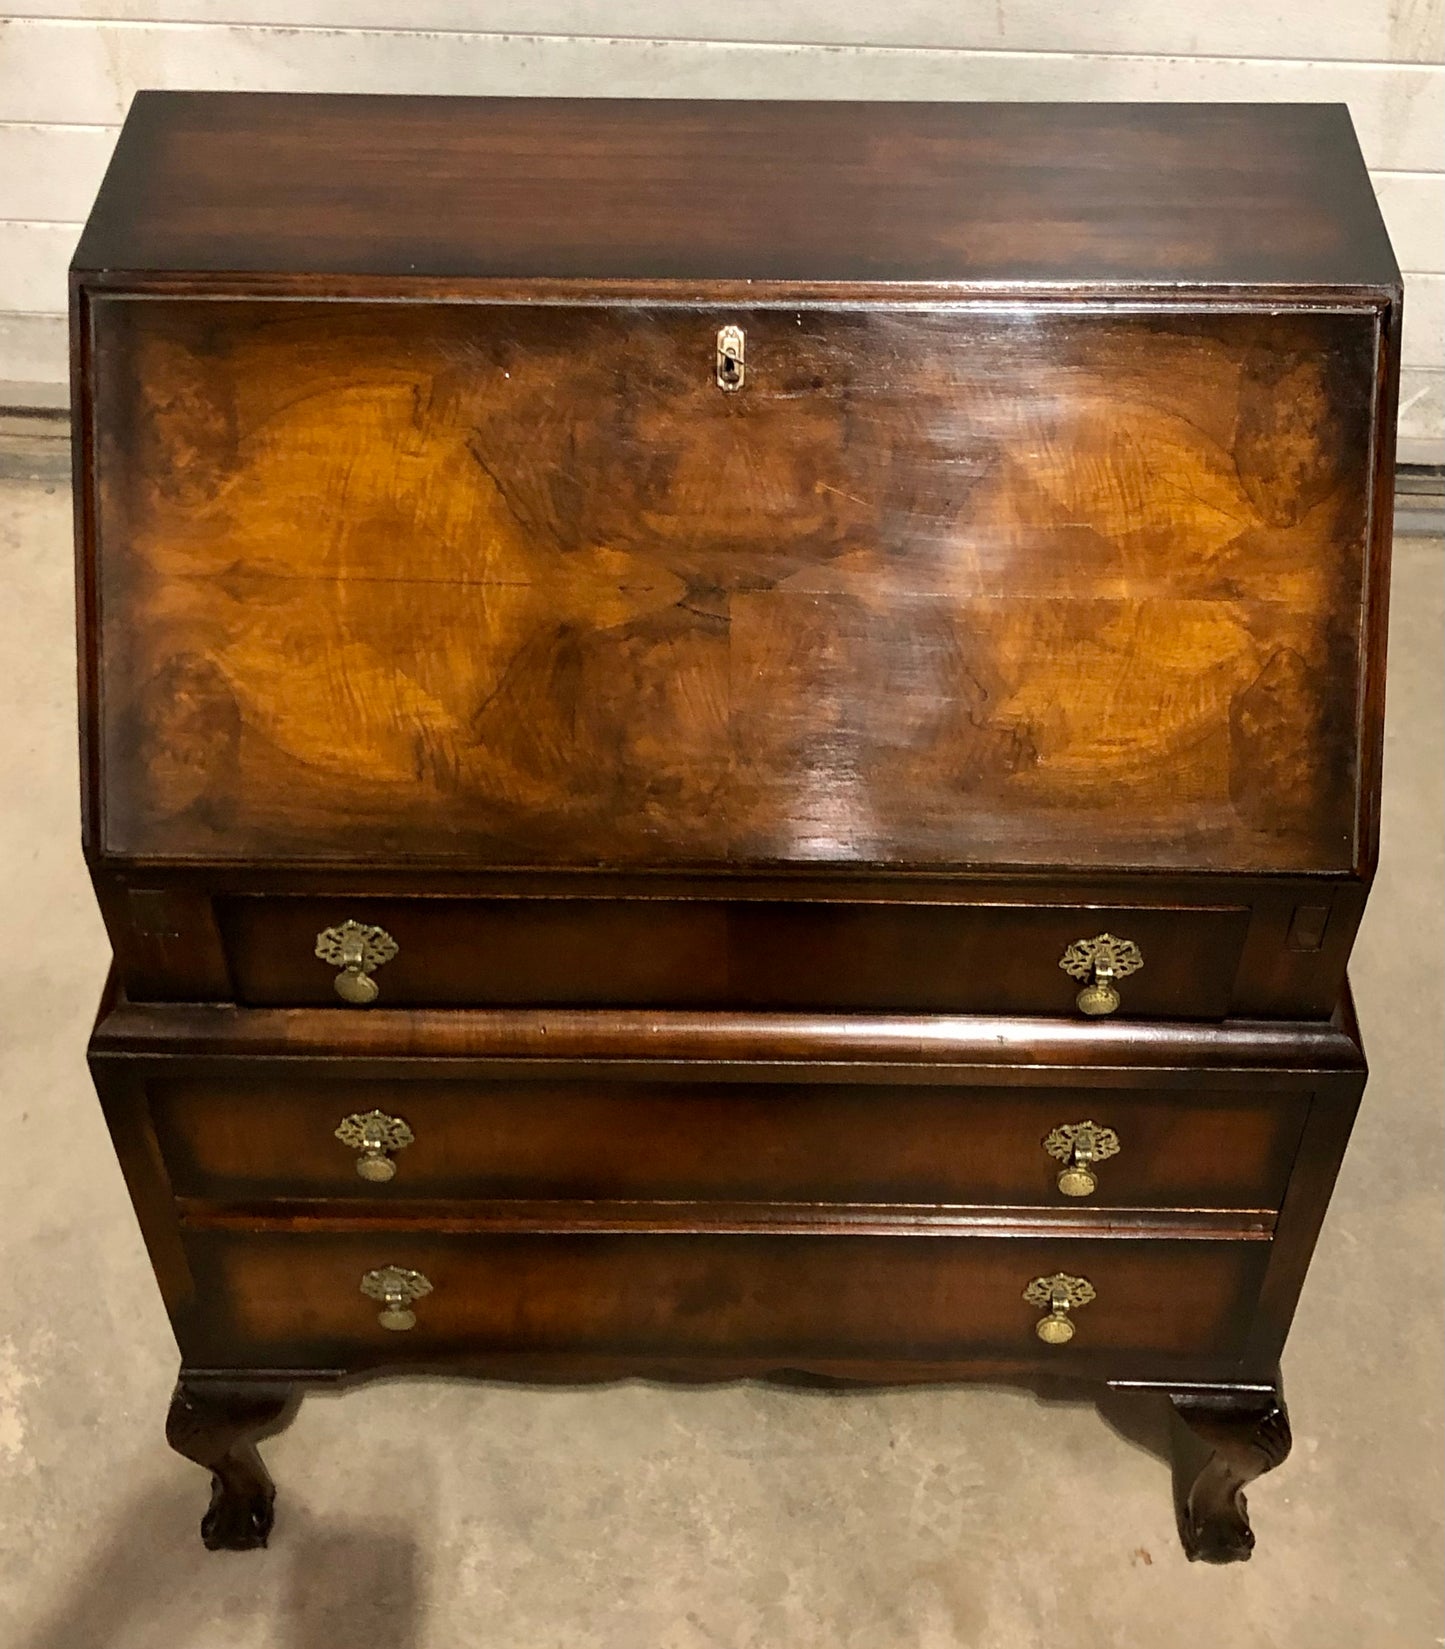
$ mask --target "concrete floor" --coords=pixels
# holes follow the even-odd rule
[[[206,1478],[166,1449],[160,1433],[177,1357],[83,1065],[83,1046],[107,958],[79,855],[75,768],[69,502],[63,482],[0,484],[0,657],[11,708],[0,722],[0,1211],[0,1641],[14,1649],[654,1649],[933,1649],[1126,1645],[1149,1649],[1421,1649],[1442,1643],[1442,1220],[1441,1151],[1442,805],[1441,648],[1445,553],[1437,540],[1398,545],[1383,864],[1353,971],[1375,1072],[1285,1360],[1296,1453],[1250,1493],[1260,1546],[1252,1563],[1223,1571],[1185,1563],[1173,1530],[1163,1416],[1148,1400],[1096,1410],[1085,1398],[971,1388],[832,1395],[747,1387],[542,1391],[440,1382],[394,1383],[308,1399],[293,1427],[266,1450],[282,1493],[270,1551],[207,1555],[196,1537]]]

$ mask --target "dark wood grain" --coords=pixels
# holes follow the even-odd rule
[[[1270,1241],[1275,1216],[1268,1210],[1116,1209],[1048,1209],[1035,1206],[726,1201],[455,1199],[349,1201],[345,1199],[220,1202],[182,1196],[174,1207],[183,1231],[304,1235],[375,1234],[396,1229],[418,1236],[550,1235],[829,1236],[960,1238],[1060,1238],[1258,1243]]]
[[[1070,314],[1065,310],[693,311],[607,307],[193,303],[108,299],[97,307],[94,384],[98,453],[105,852],[166,858],[397,858],[490,865],[859,863],[1349,871],[1356,861],[1360,612],[1377,325],[1376,312]],[[722,319],[745,322],[751,341],[748,385],[732,397],[713,382],[712,341]]]
[[[379,1062],[406,1076],[425,1074],[443,1060],[462,1073],[468,1060],[486,1064],[469,1075],[536,1073],[539,1060],[555,1075],[662,1073],[675,1066],[698,1079],[729,1073],[749,1079],[836,1080],[839,1066],[856,1081],[959,1081],[1057,1086],[1063,1068],[1071,1085],[1109,1084],[1118,1067],[1151,1072],[1150,1083],[1190,1083],[1210,1072],[1209,1085],[1267,1070],[1271,1087],[1309,1081],[1311,1072],[1342,1071],[1362,1082],[1365,1065],[1352,1015],[1340,1010],[1331,1021],[1226,1021],[1222,1026],[986,1016],[777,1014],[619,1010],[410,1010],[252,1009],[227,1005],[143,1005],[119,1000],[91,1039],[93,1062],[131,1064],[142,1058],[286,1060],[305,1055],[344,1060],[361,1076]]]
[[[132,1064],[96,1058],[91,1062],[91,1072],[112,1145],[146,1243],[147,1253],[157,1284],[173,1323],[181,1322],[194,1304],[195,1288],[176,1224],[172,1188],[138,1072]],[[107,985],[107,998],[113,994],[114,981]]]
[[[1261,1307],[1251,1339],[1250,1356],[1257,1367],[1279,1362],[1295,1312],[1362,1098],[1363,1083],[1359,1078],[1333,1073],[1317,1079],[1286,1195],[1287,1218],[1282,1221],[1283,1241],[1276,1246],[1261,1291]]]
[[[1130,282],[1393,282],[1397,273],[1346,110],[1342,106],[546,100],[140,92],[75,259],[80,270],[370,273],[590,278]]]
[[[1259,1476],[1281,1464],[1289,1455],[1292,1439],[1288,1415],[1277,1382],[1273,1392],[1185,1391],[1171,1393],[1171,1402],[1180,1422],[1207,1450],[1203,1461],[1178,1459],[1180,1490],[1178,1510],[1181,1539],[1189,1559],[1223,1564],[1249,1559],[1256,1541],[1248,1517],[1244,1489]]]
[[[240,1352],[274,1367],[423,1362],[495,1351],[720,1355],[957,1360],[989,1351],[1068,1373],[1078,1352],[1107,1350],[1179,1366],[1185,1358],[1238,1352],[1268,1243],[1107,1241],[927,1237],[568,1235],[452,1237],[394,1231],[371,1234],[234,1235],[191,1231],[185,1240],[214,1306],[210,1322],[183,1350],[190,1361]],[[1033,1330],[1041,1314],[1021,1298],[1031,1279],[1061,1270],[1091,1278],[1099,1298],[1079,1311],[1076,1339],[1065,1347],[1044,1347]],[[417,1327],[404,1334],[379,1326],[377,1306],[358,1291],[363,1274],[389,1264],[423,1272],[434,1291],[416,1304]]]
[[[168,1429],[175,1447],[216,1474],[207,1545],[264,1545],[273,1490],[253,1444],[301,1385],[393,1370],[539,1379],[789,1377],[910,1380],[1065,1376],[1166,1392],[1203,1457],[1182,1465],[1181,1532],[1191,1558],[1249,1555],[1243,1487],[1289,1449],[1277,1365],[1366,1077],[1344,973],[1376,862],[1400,282],[1345,111],[1318,107],[653,103],[142,93],[132,109],[71,272],[84,845],[116,956],[89,1061],[185,1363]],[[1144,949],[1116,1019],[1082,1020],[1062,947],[1108,928]],[[342,1010],[315,936],[351,916],[395,934],[375,1008]],[[1120,1133],[1091,1200],[1062,1198],[1044,1134],[1088,1118]],[[414,1128],[393,1183],[363,1183],[336,1123],[375,1106]],[[1023,1287],[1057,1269],[1093,1282],[1067,1346],[1044,1346]],[[359,1279],[391,1262],[432,1278],[412,1330],[387,1333]],[[746,331],[745,382],[720,389],[714,352],[722,325]]]
[[[373,977],[381,1002],[394,1005],[660,1007],[1076,1014],[1077,981],[1059,967],[1066,948],[1108,930],[1136,942],[1145,960],[1142,969],[1121,983],[1123,1017],[1222,1018],[1229,1010],[1248,915],[1240,909],[899,902],[560,898],[487,901],[239,898],[218,903],[236,999],[251,1006],[335,1006],[337,970],[315,956],[318,933],[348,919],[384,927],[401,948]]]
[[[1015,1004],[1073,1013],[1065,979],[1031,974],[1053,908],[1126,931],[1140,911],[1151,966],[1132,980],[1129,1017],[1161,1010],[1204,1017],[1327,1019],[1341,995],[1346,964],[1365,902],[1359,881],[1205,875],[884,873],[801,865],[715,874],[638,866],[631,870],[425,871],[381,863],[358,868],[231,865],[94,866],[94,882],[131,1001],[227,1001],[236,996],[222,929],[272,951],[254,957],[271,989],[281,969],[288,1002],[306,1001],[301,974],[315,990],[314,931],[280,919],[285,908],[317,907],[317,928],[343,909],[379,913],[382,899],[406,914],[408,928],[429,909],[496,913],[508,938],[518,922],[507,910],[594,912],[596,919],[567,934],[568,951],[547,963],[553,984],[582,967],[590,928],[592,957],[605,956],[614,992],[624,980],[658,979],[663,956],[676,960],[667,992],[723,989],[713,1006],[738,1005],[745,991],[820,1007],[824,989],[865,1006],[897,1004],[900,986],[920,990],[916,1005],[982,1006],[988,982],[1000,973]],[[963,941],[990,923],[989,906],[1009,906],[1026,927],[998,929],[963,993],[951,979]],[[158,880],[169,890],[167,939],[137,929],[133,892],[153,890]],[[1319,949],[1294,949],[1288,937],[1296,910],[1325,900],[1330,913]],[[465,954],[458,977],[474,982],[479,968],[505,983],[514,964],[513,945],[505,957]],[[279,906],[262,920],[234,921],[243,906],[263,898]],[[736,960],[744,931],[754,944],[751,966],[719,957],[719,944]],[[1062,944],[1084,932],[1064,934],[1062,926],[1046,937]],[[1236,952],[1235,922],[1247,922],[1242,948]],[[1182,914],[1179,949],[1169,912]],[[1226,1007],[1218,995],[1232,969]],[[619,942],[597,945],[609,929]],[[878,967],[871,984],[856,976]]]
[[[277,1430],[292,1418],[300,1398],[300,1387],[290,1383],[257,1381],[224,1381],[189,1376],[183,1371],[172,1398],[166,1424],[166,1438],[174,1450],[211,1471],[212,1499],[201,1524],[202,1541],[209,1550],[248,1550],[266,1547],[273,1522],[275,1488],[255,1446],[257,1439]]]
[[[311,1067],[287,1079],[160,1079],[146,1089],[177,1194],[227,1200],[314,1196],[395,1200],[421,1197],[633,1199],[1084,1206],[1058,1191],[1058,1163],[1043,1148],[1044,1137],[1062,1124],[1094,1120],[1120,1134],[1121,1153],[1098,1167],[1099,1187],[1087,1207],[1270,1209],[1281,1199],[1308,1102],[1288,1095],[1199,1091],[1184,1098],[1172,1093],[1037,1091],[838,1085],[570,1082],[494,1083],[365,1081],[330,1067]],[[334,1137],[342,1118],[375,1109],[404,1118],[416,1138],[395,1155],[396,1177],[382,1187],[357,1175],[358,1152]]]

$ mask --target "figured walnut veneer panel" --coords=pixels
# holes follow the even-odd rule
[[[1061,307],[822,311],[102,299],[94,318],[102,850],[158,858],[418,859],[498,864],[858,862],[1341,870],[1354,859],[1362,585],[1377,322],[1372,313],[1080,313]],[[713,382],[714,335],[724,320],[747,328],[747,386],[726,395]]]

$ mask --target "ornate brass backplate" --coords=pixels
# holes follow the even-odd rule
[[[1109,1015],[1118,1009],[1121,1000],[1114,982],[1138,971],[1143,965],[1143,957],[1137,943],[1105,932],[1090,939],[1076,941],[1067,947],[1059,963],[1060,968],[1072,977],[1086,982],[1076,997],[1076,1004],[1083,1013],[1092,1016]]]
[[[317,935],[315,953],[318,958],[342,970],[333,982],[338,996],[352,1005],[367,1005],[376,1000],[379,993],[377,984],[369,975],[396,956],[399,950],[398,942],[380,926],[366,925],[349,919],[337,927],[325,929]]]
[[[1120,1147],[1119,1137],[1114,1130],[1087,1120],[1079,1123],[1062,1125],[1052,1130],[1043,1142],[1043,1147],[1049,1155],[1064,1164],[1057,1176],[1058,1188],[1065,1196],[1079,1197],[1091,1195],[1098,1186],[1092,1165],[1118,1154]]]
[[[378,1319],[382,1327],[395,1331],[409,1330],[415,1326],[416,1317],[409,1305],[433,1291],[431,1282],[421,1272],[394,1266],[387,1266],[366,1273],[361,1280],[360,1291],[369,1298],[383,1304]]]
[[[356,1162],[356,1173],[364,1179],[373,1182],[385,1182],[393,1178],[398,1168],[389,1154],[405,1148],[414,1142],[414,1134],[404,1119],[376,1110],[367,1113],[353,1114],[345,1118],[335,1130],[335,1138],[361,1153]]]
[[[1068,1313],[1093,1301],[1097,1295],[1094,1286],[1085,1278],[1058,1273],[1051,1276],[1034,1278],[1022,1293],[1025,1303],[1048,1312],[1036,1325],[1036,1334],[1046,1344],[1061,1345],[1074,1338],[1075,1326]]]

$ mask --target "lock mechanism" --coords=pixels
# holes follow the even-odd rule
[[[745,375],[745,334],[741,327],[729,324],[719,329],[716,344],[716,380],[719,387],[725,391],[737,391],[743,386]]]

